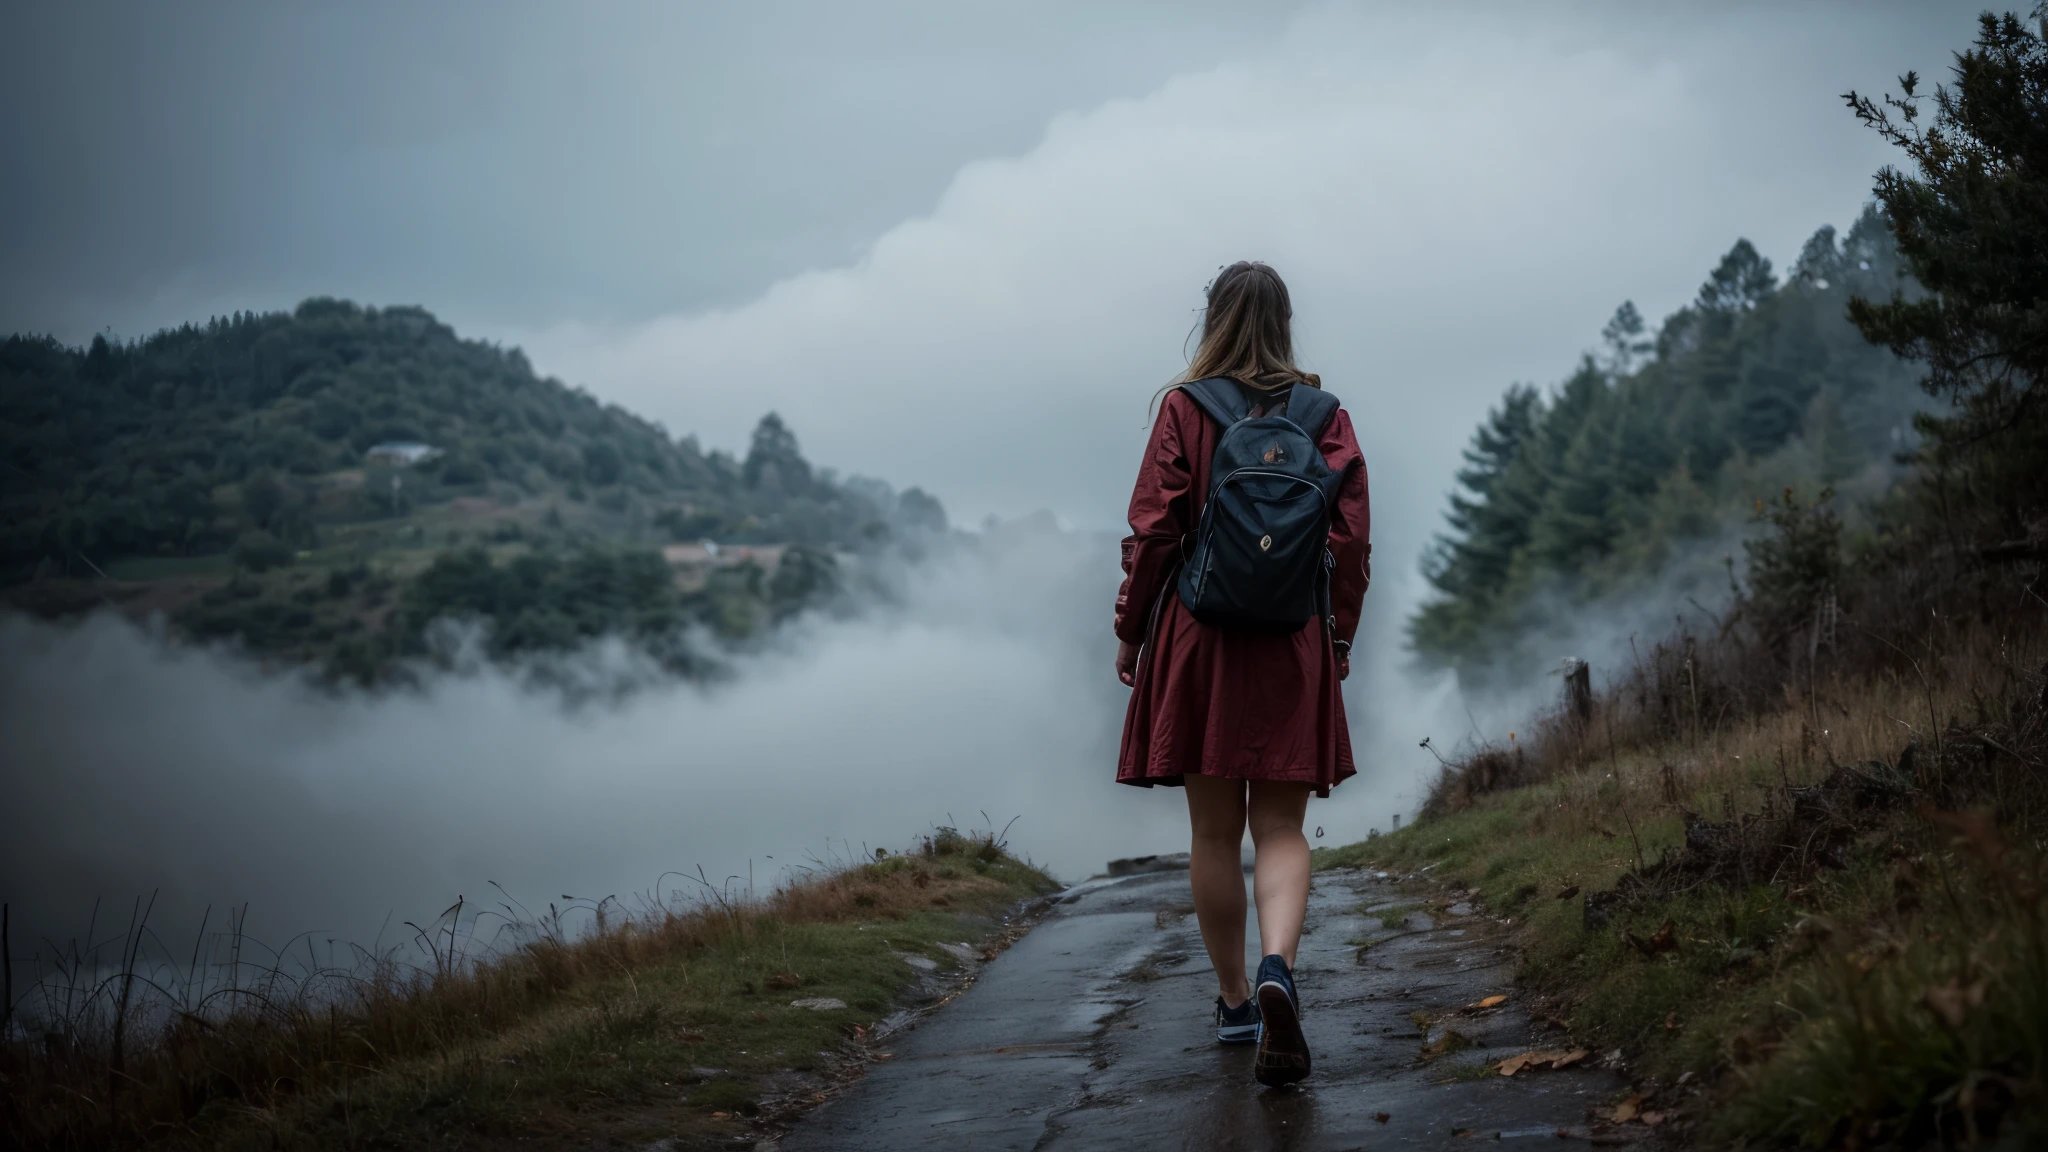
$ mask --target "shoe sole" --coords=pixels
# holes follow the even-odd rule
[[[1270,1087],[1279,1087],[1300,1081],[1310,1074],[1311,1060],[1295,1007],[1285,988],[1275,982],[1259,986],[1257,993],[1262,1020],[1254,1071],[1257,1082]]]

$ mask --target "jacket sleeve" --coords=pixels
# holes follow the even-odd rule
[[[1192,529],[1192,472],[1184,450],[1183,421],[1192,407],[1177,389],[1167,395],[1154,425],[1133,491],[1128,518],[1132,533],[1122,541],[1122,566],[1125,576],[1116,600],[1114,630],[1118,638],[1134,645],[1144,643],[1155,603],[1174,574],[1181,558],[1181,538]]]
[[[1370,515],[1367,472],[1348,413],[1340,409],[1327,424],[1319,446],[1328,464],[1346,472],[1333,512],[1328,544],[1335,561],[1331,590],[1331,604],[1335,639],[1348,644],[1355,635],[1371,573]]]

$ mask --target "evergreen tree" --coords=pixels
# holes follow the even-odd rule
[[[1787,467],[1818,468],[1832,479],[1892,466],[1895,431],[1917,403],[1901,362],[1864,342],[1842,313],[1847,293],[1890,281],[1897,266],[1880,212],[1865,211],[1843,240],[1824,227],[1803,246],[1790,281],[1780,285],[1769,262],[1748,241],[1738,241],[1721,257],[1692,302],[1668,317],[1652,337],[1633,306],[1624,304],[1601,331],[1601,352],[1585,357],[1547,403],[1531,390],[1515,388],[1475,434],[1446,514],[1447,531],[1432,544],[1423,568],[1437,594],[1410,622],[1410,641],[1424,660],[1476,674],[1504,658],[1513,663],[1519,641],[1545,626],[1528,611],[1557,594],[1582,600],[1625,590],[1682,553],[1673,546],[1742,519],[1758,492],[1750,491],[1785,453],[1799,453]],[[1693,566],[1682,579],[1694,582],[1708,575]]]
[[[1589,356],[1565,383],[1558,400],[1538,437],[1548,450],[1545,462],[1550,479],[1540,511],[1530,531],[1529,550],[1533,565],[1558,574],[1575,575],[1606,554],[1617,531],[1612,506],[1618,413],[1610,402],[1610,381]]]
[[[1696,300],[1701,311],[1709,313],[1724,313],[1746,311],[1755,307],[1775,290],[1776,280],[1769,261],[1761,256],[1747,239],[1738,239],[1699,289]]]
[[[1417,640],[1418,647],[1455,646],[1504,586],[1514,558],[1526,542],[1531,508],[1520,506],[1513,493],[1501,491],[1501,483],[1515,465],[1544,412],[1540,395],[1531,385],[1513,385],[1490,413],[1463,453],[1465,465],[1456,476],[1461,489],[1450,496],[1451,510],[1447,515],[1453,534],[1437,536],[1425,565],[1425,576],[1444,597],[1414,621],[1411,631],[1429,636],[1428,641]]]
[[[797,438],[776,413],[770,412],[763,417],[752,434],[751,445],[742,470],[743,481],[748,488],[764,488],[790,495],[798,495],[809,491],[812,479],[810,466],[801,453]]]
[[[1643,318],[1632,301],[1623,301],[1600,334],[1607,353],[1603,365],[1610,375],[1619,377],[1631,373],[1644,356],[1653,350],[1655,343],[1644,335],[1646,328]]]
[[[1887,285],[1850,303],[1850,315],[1864,336],[1926,366],[1925,391],[1948,402],[1948,415],[1922,413],[1917,422],[1926,439],[1924,457],[1939,475],[1952,473],[1983,500],[1973,506],[1973,524],[1949,527],[1976,534],[2039,539],[2037,526],[2048,507],[2048,420],[2041,411],[2043,374],[2048,372],[2048,164],[2048,16],[2036,9],[2045,26],[2033,28],[2014,14],[1983,14],[1973,48],[1958,54],[1952,84],[1935,89],[1931,122],[1919,119],[1929,99],[1919,94],[1919,78],[1911,71],[1900,79],[1901,94],[1875,101],[1852,92],[1846,97],[1853,114],[1905,153],[1910,167],[1880,170],[1875,187],[1917,286]]]

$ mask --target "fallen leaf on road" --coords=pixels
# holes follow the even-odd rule
[[[1546,1053],[1534,1052],[1528,1052],[1509,1057],[1501,1061],[1497,1069],[1500,1075],[1511,1077],[1538,1060],[1547,1058]]]
[[[1635,1094],[1615,1105],[1612,1110],[1609,1118],[1616,1123],[1624,1123],[1636,1117],[1643,1099],[1642,1094]]]
[[[1390,1121],[1390,1113],[1383,1111],[1376,1113],[1375,1120],[1383,1125]]]
[[[1675,1011],[1668,1013],[1663,1027],[1668,1030],[1677,1030],[1680,1026],[1676,1019]]]
[[[713,1119],[729,1119],[731,1114],[723,1111],[716,1111],[711,1114]]]
[[[1654,1127],[1662,1123],[1666,1118],[1666,1114],[1658,1111],[1646,1111],[1639,1116],[1640,1122],[1649,1127]]]
[[[1511,1056],[1501,1061],[1497,1067],[1499,1074],[1510,1077],[1525,1069],[1532,1069],[1554,1065],[1556,1061],[1570,1057],[1572,1061],[1583,1059],[1586,1054],[1583,1049],[1569,1051],[1561,1050],[1535,1050]]]
[[[1505,1002],[1509,998],[1503,994],[1496,994],[1484,998],[1476,1003],[1476,1007],[1483,1009],[1493,1007]]]
[[[1472,1135],[1472,1130],[1468,1128],[1454,1128],[1451,1133],[1452,1137],[1457,1138],[1468,1137]]]
[[[1580,892],[1580,887],[1576,885],[1571,885],[1560,891],[1555,899],[1562,900],[1566,900],[1576,895]]]
[[[1534,1050],[1506,1058],[1496,1067],[1500,1075],[1512,1076],[1523,1070],[1533,1070],[1545,1067],[1561,1069],[1582,1061],[1591,1054],[1588,1049],[1576,1048],[1569,1050]]]

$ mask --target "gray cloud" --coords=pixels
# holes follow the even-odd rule
[[[101,2],[9,6],[0,17],[0,144],[10,175],[0,186],[0,330],[49,329],[76,341],[109,324],[125,336],[231,309],[285,307],[316,293],[429,305],[457,322],[533,326],[564,318],[637,320],[672,309],[741,301],[784,275],[849,259],[889,224],[922,210],[962,162],[1028,148],[1052,113],[1144,91],[1183,68],[1204,66],[1277,25],[1290,5],[935,2],[564,5],[490,0],[298,6],[215,0],[172,7]]]

